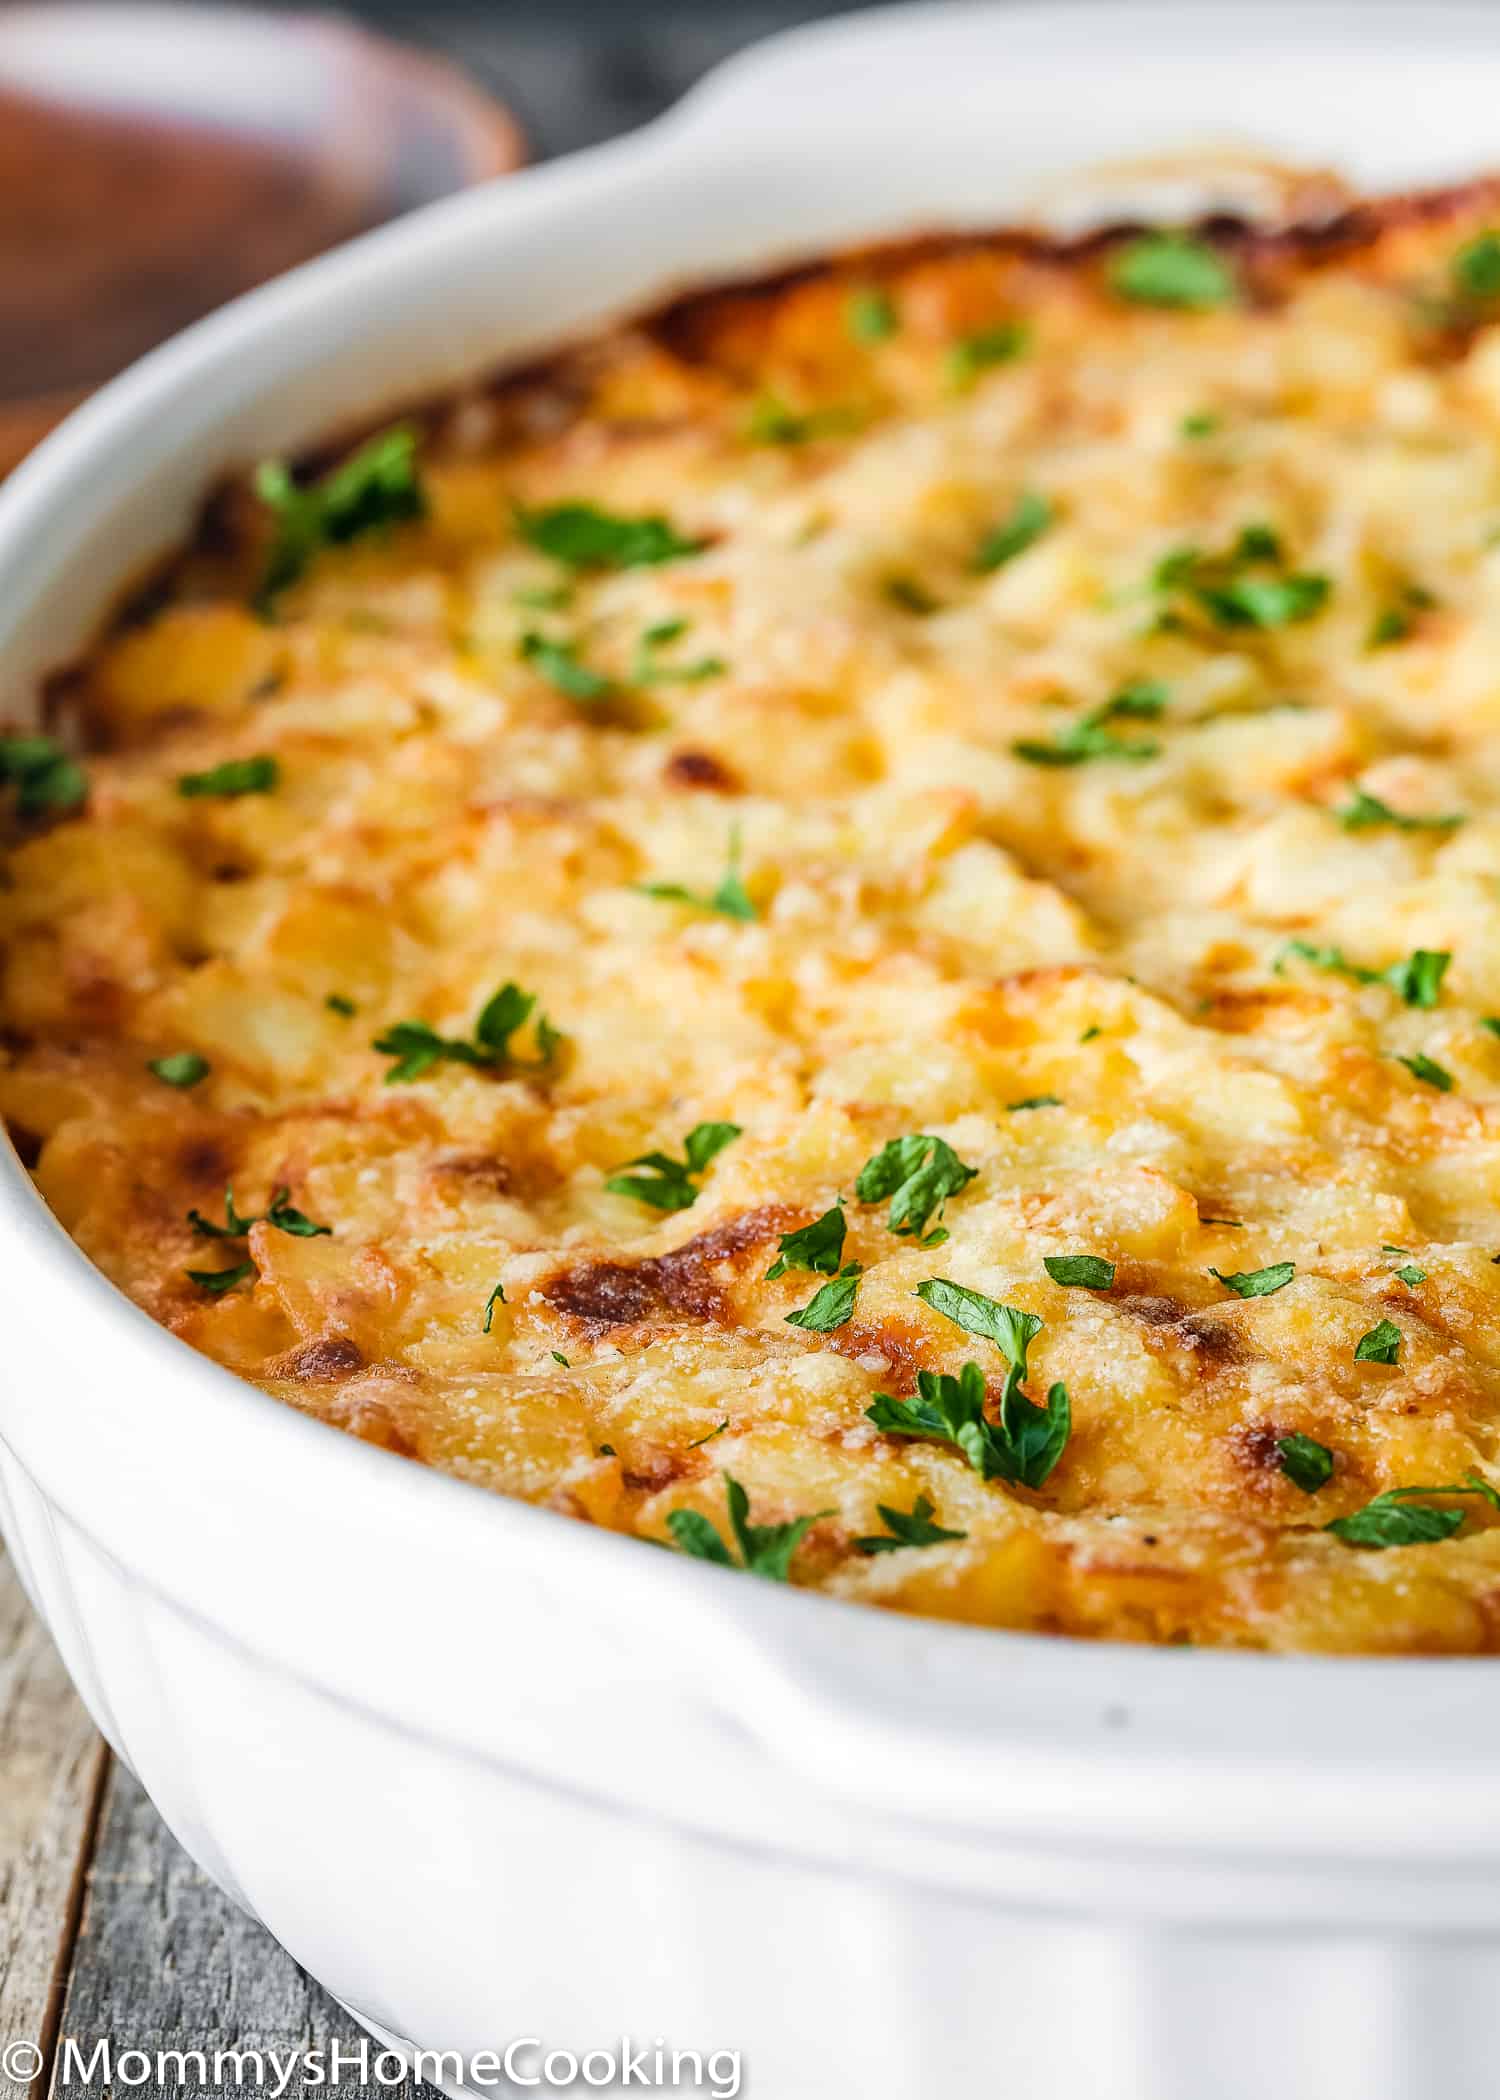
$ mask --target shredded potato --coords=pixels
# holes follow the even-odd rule
[[[408,1458],[594,1524],[731,1558],[853,1600],[1021,1630],[1275,1649],[1436,1652],[1500,1646],[1500,1522],[1481,1489],[1500,1473],[1500,486],[1500,306],[1472,246],[1500,205],[1488,190],[1364,207],[1303,240],[1220,230],[1187,270],[1118,236],[1057,248],[1014,235],[849,257],[770,286],[709,294],[413,422],[420,517],[325,504],[310,549],[286,563],[273,488],[222,491],[198,541],[58,687],[86,731],[87,803],[17,812],[0,917],[1,1107],[48,1202],[87,1254],[159,1322],[287,1403]],[[1030,1469],[870,1419],[972,1360],[985,1378],[989,1449],[1066,1387],[1067,1437]],[[902,1234],[859,1180],[892,1140],[940,1138],[968,1175]],[[1007,1351],[915,1294],[941,1277],[1042,1322],[1007,1403]],[[1406,1544],[1325,1528],[1414,1485],[1449,1535]],[[768,1276],[781,1244],[840,1208],[835,1264]],[[779,1547],[736,1545],[729,1481],[760,1528],[813,1519]],[[850,1268],[838,1325],[787,1322]],[[1056,1281],[1045,1262],[1088,1256],[1095,1285]],[[208,1068],[189,1085],[150,1068],[188,1052]],[[736,1127],[698,1164],[688,1133]]]

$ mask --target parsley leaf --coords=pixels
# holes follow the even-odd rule
[[[1040,1487],[1055,1467],[1070,1434],[1071,1418],[1068,1394],[1061,1382],[1051,1386],[1045,1406],[1037,1407],[1022,1395],[1029,1347],[1044,1324],[1038,1316],[1002,1304],[977,1291],[944,1278],[932,1278],[918,1285],[915,1294],[927,1305],[971,1334],[993,1341],[1009,1364],[996,1426],[981,1424],[993,1448],[987,1461],[999,1475],[1033,1488]],[[971,1463],[985,1471],[965,1445]]]
[[[1243,1299],[1249,1299],[1271,1295],[1288,1285],[1295,1275],[1295,1263],[1289,1261],[1276,1264],[1254,1271],[1225,1274],[1212,1267],[1207,1272]]]
[[[1180,436],[1190,440],[1200,440],[1216,434],[1222,426],[1222,418],[1215,413],[1203,411],[1184,414],[1179,424]]]
[[[1388,1319],[1383,1319],[1359,1339],[1354,1352],[1355,1360],[1393,1366],[1398,1362],[1400,1348],[1403,1337],[1400,1329]]]
[[[927,1495],[917,1495],[911,1512],[905,1513],[884,1504],[877,1504],[877,1512],[886,1527],[886,1535],[865,1536],[854,1539],[855,1551],[868,1557],[912,1547],[923,1547],[967,1538],[967,1532],[946,1529],[932,1522],[935,1507]]]
[[[1488,299],[1500,296],[1500,234],[1486,230],[1461,246],[1453,256],[1451,268],[1454,279],[1461,290],[1473,298]]]
[[[1195,595],[1219,625],[1270,629],[1310,619],[1323,608],[1332,588],[1327,577],[1317,573],[1296,573],[1278,577],[1234,577],[1221,584],[1199,586]]]
[[[1418,1053],[1412,1057],[1402,1056],[1395,1060],[1405,1066],[1416,1079],[1444,1093],[1452,1091],[1456,1083],[1451,1073],[1424,1053]]]
[[[981,543],[973,561],[974,572],[984,575],[993,573],[1020,555],[1039,539],[1055,520],[1054,508],[1045,496],[1034,490],[1026,490],[1019,496],[1008,518],[989,532]]]
[[[984,1480],[1000,1478],[1037,1489],[1045,1483],[1067,1441],[1071,1423],[1066,1387],[1054,1383],[1044,1409],[1021,1399],[1013,1405],[1009,1425],[1003,1410],[1000,1422],[992,1422],[984,1415],[985,1379],[978,1364],[966,1362],[958,1377],[924,1371],[918,1373],[918,1398],[909,1402],[878,1392],[865,1412],[868,1419],[884,1433],[955,1446]]]
[[[917,1133],[888,1141],[861,1169],[854,1190],[861,1203],[876,1203],[891,1197],[886,1229],[898,1236],[913,1236],[924,1244],[933,1244],[926,1231],[934,1211],[941,1218],[948,1197],[958,1195],[979,1172],[963,1163],[945,1140],[928,1134]]]
[[[483,1311],[482,1332],[487,1335],[491,1332],[494,1313],[497,1304],[503,1306],[507,1304],[503,1283],[496,1283],[486,1301]]]
[[[1281,1471],[1304,1493],[1311,1494],[1321,1489],[1332,1476],[1334,1465],[1333,1454],[1329,1448],[1316,1440],[1301,1433],[1294,1433],[1277,1440],[1276,1448],[1279,1454]]]
[[[16,787],[16,815],[28,820],[54,813],[65,813],[79,807],[87,797],[87,777],[82,767],[53,738],[38,736],[0,737],[0,782]]]
[[[1091,1255],[1045,1256],[1042,1263],[1050,1278],[1061,1286],[1107,1291],[1113,1286],[1116,1266],[1110,1261]]]
[[[258,1274],[254,1260],[247,1259],[240,1263],[219,1271],[191,1270],[184,1271],[190,1281],[212,1296],[223,1296],[240,1283]]]
[[[289,1190],[282,1184],[273,1190],[266,1213],[260,1218],[242,1216],[237,1212],[232,1185],[226,1185],[225,1198],[226,1221],[222,1226],[204,1217],[196,1208],[188,1210],[187,1219],[198,1236],[231,1240],[245,1237],[256,1223],[264,1222],[290,1236],[304,1238],[332,1235],[332,1227],[315,1223],[288,1202]]]
[[[858,424],[859,416],[849,408],[835,406],[803,411],[795,410],[772,393],[760,397],[753,406],[747,421],[745,434],[751,442],[775,445],[796,445],[822,438],[849,434]]]
[[[534,631],[528,631],[519,644],[519,658],[567,697],[585,705],[598,704],[611,698],[615,690],[612,680],[582,662],[573,644],[549,639]]]
[[[1138,304],[1189,310],[1205,310],[1229,304],[1236,295],[1235,279],[1228,265],[1211,245],[1187,233],[1160,231],[1141,235],[1116,251],[1111,259],[1108,274],[1111,287],[1119,296]]]
[[[811,1224],[780,1236],[778,1257],[766,1272],[765,1280],[775,1280],[792,1270],[825,1275],[835,1275],[840,1268],[847,1227],[842,1207],[836,1204]]]
[[[744,885],[740,872],[741,834],[738,825],[730,830],[726,871],[713,893],[696,892],[681,884],[662,882],[639,883],[633,886],[640,893],[658,900],[686,904],[746,923],[757,920],[758,912]]]
[[[1014,1113],[1063,1106],[1062,1098],[1051,1094],[1039,1094],[1034,1096],[1026,1097],[1007,1103],[1006,1107],[1007,1113]]]
[[[686,619],[675,618],[660,622],[644,631],[640,639],[631,673],[631,682],[637,685],[699,683],[723,675],[728,666],[716,656],[707,656],[685,664],[661,663],[659,652],[681,638],[688,631],[690,623]]]
[[[1431,1508],[1414,1499],[1429,1495],[1478,1496],[1495,1508],[1500,1508],[1500,1494],[1472,1470],[1458,1486],[1416,1486],[1386,1491],[1359,1510],[1327,1524],[1324,1528],[1351,1545],[1373,1549],[1444,1541],[1459,1531],[1467,1511]]]
[[[788,1582],[791,1558],[814,1523],[834,1512],[825,1510],[778,1525],[762,1526],[749,1523],[749,1497],[741,1484],[725,1472],[726,1501],[731,1529],[740,1553],[740,1565],[746,1571],[770,1580]],[[671,1512],[666,1521],[679,1548],[689,1555],[729,1568],[737,1564],[712,1522],[697,1511],[679,1510]]]
[[[199,1083],[212,1069],[209,1061],[196,1052],[184,1051],[170,1054],[147,1062],[146,1069],[165,1084],[181,1089],[187,1089]]]
[[[847,1323],[852,1316],[862,1270],[859,1263],[850,1263],[832,1280],[824,1284],[804,1307],[786,1316],[785,1322],[807,1331],[821,1333],[830,1332]]]
[[[730,1420],[726,1416],[714,1428],[701,1437],[690,1442],[687,1447],[690,1451],[700,1448],[727,1432],[730,1426]]]
[[[931,594],[919,580],[908,575],[898,573],[887,577],[881,585],[882,594],[888,603],[917,617],[926,617],[942,609],[940,601]]]
[[[566,503],[541,511],[516,510],[516,523],[521,534],[535,549],[574,569],[623,569],[660,564],[701,553],[706,542],[682,536],[665,518],[655,515],[633,517],[613,514],[584,503]]]
[[[1029,330],[1023,323],[1006,322],[970,334],[954,344],[948,354],[947,367],[950,383],[959,390],[969,388],[983,372],[1013,361],[1025,352],[1029,339]]]
[[[325,1008],[345,1018],[353,1017],[357,1012],[357,1007],[354,1001],[341,994],[328,994],[324,1002]]]
[[[262,755],[244,759],[227,761],[207,771],[182,775],[177,782],[178,794],[185,798],[233,798],[272,791],[279,783],[279,764],[275,756]]]
[[[1410,832],[1427,831],[1447,832],[1457,828],[1466,820],[1463,814],[1433,815],[1410,815],[1399,813],[1378,798],[1356,786],[1351,788],[1351,802],[1334,812],[1343,829],[1351,831],[1387,826]]]
[[[629,1197],[668,1213],[691,1207],[699,1192],[697,1182],[717,1154],[742,1134],[741,1127],[727,1122],[696,1124],[684,1140],[684,1158],[679,1160],[660,1152],[648,1152],[625,1163],[625,1168],[608,1178],[604,1184],[607,1191]],[[647,1168],[646,1174],[625,1170]]]
[[[890,294],[881,287],[865,287],[851,292],[845,304],[845,323],[851,337],[857,342],[872,345],[886,340],[898,332],[900,323],[896,306]]]
[[[255,476],[256,493],[275,515],[276,531],[255,601],[262,614],[270,612],[279,593],[300,579],[321,547],[346,542],[426,516],[427,500],[415,466],[417,432],[409,426],[398,426],[378,436],[312,486],[299,486],[283,462],[265,462]]]
[[[1428,1272],[1415,1264],[1409,1263],[1393,1271],[1396,1278],[1404,1283],[1409,1288],[1415,1288],[1427,1280]]]
[[[1167,699],[1167,689],[1156,681],[1138,680],[1121,687],[1113,696],[1062,731],[1052,743],[1020,739],[1010,746],[1014,754],[1034,764],[1065,768],[1102,757],[1142,762],[1159,755],[1161,744],[1151,739],[1129,741],[1118,737],[1110,726],[1116,719],[1155,719],[1163,713]]]
[[[1321,969],[1364,984],[1385,983],[1409,1006],[1430,1011],[1438,1004],[1442,980],[1451,961],[1451,952],[1419,950],[1381,972],[1351,963],[1337,946],[1319,946],[1296,938],[1286,943],[1273,967],[1279,972],[1287,956],[1296,956]]]
[[[562,1038],[541,1013],[536,1020],[537,1057],[520,1060],[511,1049],[511,1038],[529,1019],[536,1005],[535,996],[524,992],[514,982],[506,982],[487,1002],[476,1021],[473,1040],[442,1037],[425,1021],[409,1020],[395,1023],[372,1043],[376,1052],[397,1060],[386,1076],[386,1084],[410,1083],[424,1076],[434,1064],[446,1061],[487,1068],[523,1064],[540,1069],[550,1064]]]

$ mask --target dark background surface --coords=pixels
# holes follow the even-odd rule
[[[569,151],[634,127],[663,111],[718,61],[777,30],[816,18],[854,11],[854,0],[820,5],[814,0],[704,0],[696,5],[673,4],[673,0],[644,0],[638,5],[611,4],[611,0],[437,0],[356,0],[340,9],[375,28],[442,52],[463,65],[477,82],[512,107],[530,138],[535,158]]]

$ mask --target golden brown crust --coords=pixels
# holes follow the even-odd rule
[[[388,1449],[584,1520],[663,1540],[686,1510],[727,1529],[725,1474],[745,1483],[757,1524],[813,1516],[792,1579],[893,1608],[1091,1637],[1417,1653],[1494,1648],[1500,1531],[1478,1494],[1431,1504],[1467,1515],[1447,1541],[1365,1551],[1324,1527],[1391,1489],[1490,1478],[1500,1383],[1500,699],[1500,311],[1452,263],[1500,206],[1489,181],[1436,195],[1365,201],[1289,228],[1204,224],[1234,297],[1200,310],[1142,305],[1118,288],[1131,230],[929,238],[700,294],[415,418],[428,518],[327,550],[256,616],[275,519],[246,482],[215,494],[192,548],[146,583],[51,702],[92,744],[87,810],[19,824],[0,913],[0,1105],[63,1224],[154,1317],[271,1392]],[[975,1360],[996,1420],[1005,1359],[914,1294],[938,1275],[1039,1318],[1025,1392],[1067,1387],[1072,1428],[1053,1471],[985,1479],[954,1444],[881,1434],[866,1410]],[[861,1169],[893,1139],[937,1135],[973,1170],[927,1246],[859,1192]],[[397,1085],[376,1039],[409,1020],[470,1046],[485,999],[513,979],[567,1037],[548,1062],[531,1015],[506,1058],[442,1055]],[[528,542],[522,520],[568,502],[671,525],[674,557],[570,570]],[[842,1206],[853,1303],[828,1331],[788,1324],[829,1275],[771,1269],[781,1240]],[[739,1129],[660,1212],[620,1182],[702,1123]],[[179,778],[264,754],[279,768],[271,792],[183,797]],[[923,1496],[953,1540],[870,1555],[857,1547]],[[1109,1287],[1058,1283],[1044,1264],[1062,1254],[1107,1262]],[[1296,1437],[1328,1449],[1330,1480],[1300,1486],[1285,1457]],[[146,1061],[188,1049],[212,1070],[175,1090]],[[1221,1280],[1289,1263],[1292,1280],[1243,1297]],[[1394,1363],[1358,1349],[1386,1321],[1399,1333]],[[189,1276],[249,1267],[218,1291]]]

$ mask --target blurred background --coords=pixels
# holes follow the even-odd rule
[[[658,115],[722,58],[776,29],[847,8],[837,0],[465,0],[359,0],[335,11],[219,0],[0,0],[0,473],[92,388],[171,333],[239,292],[342,240],[467,184],[608,138]]]

